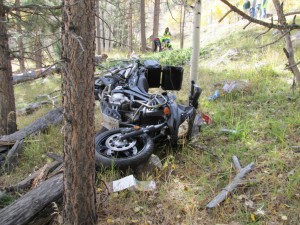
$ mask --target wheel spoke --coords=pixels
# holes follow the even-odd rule
[[[136,146],[133,146],[132,150],[132,154],[135,155],[138,153],[138,150]]]

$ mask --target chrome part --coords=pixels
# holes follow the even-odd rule
[[[132,139],[128,140],[127,139],[122,141],[121,142],[120,138],[122,134],[118,133],[111,136],[107,139],[105,143],[106,147],[112,150],[113,151],[124,151],[132,149],[134,150],[133,152],[134,155],[137,154],[137,149],[135,146],[136,142],[137,141]]]

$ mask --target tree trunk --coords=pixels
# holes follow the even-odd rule
[[[132,0],[129,0],[129,5],[128,10],[129,8],[128,17],[128,44],[127,42],[128,46],[128,56],[130,56],[133,51],[133,42],[132,38],[133,40],[132,21]]]
[[[155,0],[154,5],[154,12],[153,29],[153,38],[157,37],[158,35],[159,29],[159,25],[160,9],[160,0]],[[152,50],[154,50],[154,43],[152,40]]]
[[[18,11],[17,9],[16,14],[18,18],[17,27],[18,36],[19,35],[17,40],[18,44],[19,53],[18,62],[19,60],[20,71],[23,72],[25,71],[24,53],[24,48],[22,35],[23,35],[21,24],[21,14],[19,10]],[[20,6],[20,0],[16,0],[15,3],[17,8],[18,7]]]
[[[63,49],[62,58],[65,60],[64,65],[62,90],[64,113],[64,205],[63,214],[64,220],[64,224],[69,225],[73,224],[92,225],[97,223],[95,180],[94,121],[94,79],[95,23],[95,0],[76,1],[76,5],[73,0],[65,0],[63,11],[63,18],[62,43]]]
[[[111,27],[111,31],[109,33],[109,40],[113,40],[114,38],[113,34],[114,32],[114,24],[112,24]],[[109,41],[109,52],[112,52],[113,46],[113,41]]]
[[[183,49],[184,45],[184,33],[185,23],[186,11],[186,7],[184,4],[182,7],[182,11],[183,11],[181,15],[181,25],[180,29],[181,27],[180,32],[180,48]]]
[[[198,73],[199,68],[198,70],[200,47],[200,33],[201,13],[201,0],[195,0],[194,13],[193,24],[193,28],[192,47],[192,53],[191,64],[190,81],[194,81],[197,85]]]
[[[16,115],[14,91],[12,77],[12,70],[10,58],[10,54],[8,42],[8,37],[6,25],[6,15],[3,0],[0,0],[0,135],[4,135],[13,133],[17,130],[16,119]]]
[[[104,21],[104,15],[105,13],[103,8],[101,12],[102,18],[102,27],[101,25],[102,31],[102,37],[105,39],[102,39],[102,50],[106,53],[107,53],[105,45],[106,45],[106,41],[105,40],[106,36],[104,35],[106,35],[105,28],[106,25]]]
[[[43,62],[42,64],[43,59],[42,52],[42,46],[41,42],[40,37],[38,34],[36,37],[35,44],[34,48],[35,48],[34,52],[36,53],[34,53],[35,59],[36,69],[38,69],[43,67]]]
[[[146,30],[145,25],[146,21],[145,14],[145,0],[141,0],[140,7],[140,11],[141,15],[140,13],[141,27],[141,50],[143,53],[146,52]]]
[[[292,44],[290,32],[287,32],[290,30],[285,29],[280,31],[283,33],[281,34],[286,34],[284,38],[285,38],[286,50],[287,51],[286,55],[288,59],[289,66],[291,66],[293,67],[290,68],[296,79],[298,85],[300,88],[300,72],[298,67],[297,66],[292,66],[294,65],[296,64],[294,52],[294,49]],[[285,25],[287,24],[285,15],[284,14],[283,9],[283,5],[280,4],[279,0],[273,0],[273,3],[276,9],[278,17],[279,23],[281,25]]]
[[[101,32],[100,21],[99,14],[100,16],[99,0],[97,0],[95,1],[96,7],[96,18],[95,16],[96,24],[96,37],[97,35],[96,42],[96,55],[100,55],[102,54],[101,41],[100,36],[101,38]]]

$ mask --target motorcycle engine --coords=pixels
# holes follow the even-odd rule
[[[121,93],[114,93],[114,95],[113,93],[109,99],[109,103],[116,106],[121,106],[123,104],[129,103],[130,100],[125,95]]]
[[[109,101],[109,105],[110,103],[113,107],[114,108],[118,110],[122,118],[122,121],[128,121],[132,119],[133,112],[131,112],[130,107],[130,99],[122,93],[114,93],[110,96]]]

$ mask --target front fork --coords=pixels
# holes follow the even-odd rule
[[[194,107],[196,110],[198,107],[198,101],[200,96],[202,92],[202,89],[197,85],[196,85],[194,81],[191,81],[191,88],[189,98],[189,105]]]
[[[120,138],[121,141],[125,140],[129,138],[135,137],[145,133],[153,132],[163,128],[166,124],[167,123],[161,123],[163,124],[153,125],[143,128],[140,127],[136,128],[129,128],[129,133],[127,133],[123,134]]]

